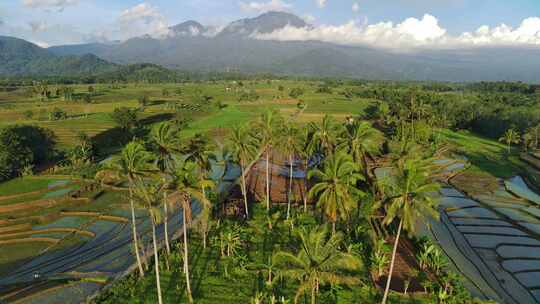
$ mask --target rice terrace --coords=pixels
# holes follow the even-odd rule
[[[63,303],[344,304],[348,303],[443,304],[540,304],[540,88],[539,67],[540,7],[523,0],[519,4],[491,2],[489,6],[470,0],[440,3],[421,0],[409,5],[387,1],[320,1],[302,0],[135,2],[9,0],[0,5],[0,303]],[[500,19],[518,26],[488,24],[467,32],[479,21],[490,24]],[[479,12],[475,18],[462,13],[466,10]],[[208,26],[190,19],[208,20]],[[517,20],[523,13],[534,16]],[[173,20],[189,20],[174,25]]]

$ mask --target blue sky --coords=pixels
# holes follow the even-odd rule
[[[356,31],[358,35],[370,25],[391,22],[396,28],[408,18],[414,18],[421,28],[414,27],[414,31],[422,31],[426,25],[433,35],[421,36],[431,40],[443,37],[453,39],[467,32],[474,32],[486,25],[492,31],[505,24],[513,29],[519,28],[523,21],[529,18],[540,16],[540,0],[285,0],[150,0],[146,1],[126,0],[0,0],[0,34],[17,36],[44,45],[51,45],[67,43],[77,43],[96,40],[121,40],[144,33],[155,35],[163,32],[167,27],[189,19],[194,19],[206,24],[222,26],[236,19],[255,16],[269,9],[278,9],[292,12],[327,30]],[[537,27],[535,18],[528,27],[527,34],[540,42],[540,18]],[[280,39],[286,40],[290,36],[297,37],[301,33],[281,33]],[[433,19],[424,19],[426,14],[434,18],[438,25],[434,29]],[[398,30],[401,36],[411,34],[409,30]],[[355,22],[355,27],[342,27],[351,22]],[[318,37],[324,34],[307,33]],[[527,37],[520,40],[533,41]]]

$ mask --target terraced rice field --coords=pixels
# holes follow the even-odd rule
[[[132,237],[129,204],[120,202],[125,198],[125,194],[107,191],[85,206],[63,206],[64,211],[53,208],[43,210],[52,214],[48,217],[28,214],[16,219],[0,219],[0,301],[20,303],[80,303],[99,290],[106,284],[113,281],[134,268],[135,259],[132,246]],[[239,175],[238,167],[227,166],[228,172],[222,172],[225,168],[215,165],[211,176],[219,180],[218,191],[229,191]],[[146,211],[136,210],[137,229],[145,252],[150,253],[151,235],[150,221]],[[58,197],[64,195],[58,191],[74,184],[64,180],[49,180],[33,188],[43,196]],[[182,219],[180,210],[174,210],[169,219],[169,230],[173,237],[180,237]],[[164,226],[158,226],[157,235],[160,241],[164,239]],[[200,212],[199,205],[194,200],[193,205],[194,215]],[[16,195],[25,196],[28,194],[18,191]],[[25,179],[18,183],[27,183]]]
[[[439,242],[456,269],[470,279],[469,284],[476,294],[503,303],[540,303],[540,246],[540,206],[534,201],[536,194],[529,189],[519,176],[505,181],[498,181],[499,188],[492,190],[486,190],[482,193],[477,188],[475,193],[468,196],[449,185],[442,189],[440,202],[441,222],[431,222],[430,235]]]

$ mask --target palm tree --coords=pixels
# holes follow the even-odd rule
[[[197,199],[202,206],[202,214],[211,212],[211,204],[202,191],[200,183],[198,169],[195,163],[190,161],[182,160],[177,166],[174,177],[174,182],[177,191],[169,196],[169,204],[178,204],[182,209],[184,257],[184,271],[186,278],[186,289],[189,303],[193,302],[190,282],[189,267],[189,253],[188,244],[187,227],[190,223],[192,219],[192,211],[191,204],[193,199]]]
[[[510,149],[512,144],[518,144],[520,141],[520,136],[519,132],[511,128],[510,127],[499,140],[501,142],[503,142],[507,145],[508,153],[510,153]]]
[[[326,156],[333,154],[339,141],[339,135],[341,132],[341,125],[337,123],[331,116],[325,115],[323,119],[321,124],[310,124],[314,131],[313,135],[313,139],[322,150],[322,151]]]
[[[531,139],[531,145],[533,149],[538,149],[540,146],[540,124],[537,125],[533,127],[531,127],[527,130],[527,134],[529,134]]]
[[[388,296],[397,250],[402,229],[404,229],[409,233],[413,233],[415,229],[415,225],[419,219],[428,216],[438,219],[437,203],[433,193],[439,190],[439,184],[431,182],[433,161],[431,159],[403,158],[397,161],[395,169],[394,176],[388,180],[388,195],[386,201],[386,215],[383,221],[384,225],[389,225],[397,218],[399,218],[399,223],[393,249],[388,277],[382,303],[386,303]]]
[[[187,160],[191,160],[197,164],[199,168],[199,176],[200,184],[203,185],[205,180],[207,180],[207,175],[211,168],[211,160],[212,156],[210,144],[208,139],[205,135],[197,134],[190,140],[185,148],[185,152],[187,153]],[[202,194],[206,197],[206,190],[203,186],[202,190]]]
[[[174,154],[179,151],[180,144],[178,139],[179,131],[171,122],[163,122],[153,127],[150,134],[150,138],[155,145],[156,155],[156,163],[161,175],[164,186],[167,182],[168,178],[167,176],[174,170],[174,162],[175,164]],[[167,190],[163,191],[164,225],[165,244],[166,246],[167,255],[171,254],[168,229],[168,215]]]
[[[348,149],[349,153],[351,153],[355,162],[361,166],[360,168],[363,169],[363,173],[366,178],[369,178],[369,171],[367,159],[369,157],[380,152],[381,145],[384,138],[381,132],[372,127],[370,123],[365,121],[355,121],[346,125],[345,132],[345,140],[343,143]]]
[[[247,188],[245,174],[246,167],[248,162],[253,158],[256,153],[256,141],[253,137],[251,133],[246,126],[237,126],[233,127],[230,138],[229,138],[235,159],[237,160],[240,165],[241,171],[241,189],[244,201],[244,205],[246,214],[246,218],[249,218],[249,209],[247,197]]]
[[[256,123],[256,125],[259,130],[261,134],[261,145],[265,151],[266,157],[266,203],[267,211],[269,211],[270,207],[270,154],[275,141],[277,139],[278,127],[277,127],[280,120],[281,120],[278,112],[271,110],[267,110],[262,114],[260,118]]]
[[[311,188],[309,194],[310,198],[317,198],[317,207],[321,209],[325,215],[332,223],[332,230],[335,234],[335,227],[338,219],[347,219],[351,210],[354,208],[357,198],[366,194],[357,188],[356,184],[358,180],[363,180],[364,178],[358,171],[356,164],[352,160],[351,156],[343,152],[339,152],[326,159],[322,170],[318,169],[311,170],[308,175],[310,179],[315,177],[318,182]]]
[[[141,180],[139,180],[136,184],[134,191],[135,196],[140,203],[148,210],[151,221],[155,268],[156,278],[156,282],[158,297],[158,303],[163,304],[160,282],[159,261],[156,232],[156,226],[162,222],[162,211],[161,207],[162,203],[162,193],[166,185],[162,184],[156,184],[146,183]]]
[[[309,167],[309,162],[313,157],[318,150],[317,143],[314,139],[313,134],[314,136],[314,129],[309,125],[308,125],[301,129],[299,136],[300,148],[298,152],[304,162],[304,169],[306,176],[307,181],[307,175]],[[305,213],[307,210],[307,202],[308,198],[305,193],[303,196],[304,210]]]
[[[355,255],[340,251],[343,236],[340,232],[329,236],[326,225],[308,232],[304,230],[299,233],[301,244],[299,251],[295,254],[282,251],[276,253],[273,257],[275,266],[279,271],[280,276],[299,281],[300,285],[296,293],[295,300],[296,304],[300,296],[309,292],[311,295],[311,303],[315,304],[317,295],[321,285],[332,284],[332,285],[343,284],[352,286],[361,283],[359,276],[350,273],[361,270],[363,267],[361,260]]]
[[[136,221],[133,192],[135,185],[135,180],[140,177],[146,175],[154,169],[152,165],[153,158],[152,154],[148,152],[140,142],[132,141],[126,145],[119,156],[114,158],[106,165],[104,169],[97,174],[97,178],[108,176],[112,176],[118,179],[128,180],[129,186],[129,197],[131,212],[132,233],[134,249],[140,275],[144,276],[139,249]]]
[[[292,194],[293,196],[293,169],[295,158],[295,156],[301,149],[299,142],[299,130],[295,127],[291,125],[286,125],[283,129],[282,137],[281,142],[281,150],[283,150],[288,157],[289,167],[289,186],[287,198],[288,199],[287,214],[286,218],[289,219],[290,213]]]

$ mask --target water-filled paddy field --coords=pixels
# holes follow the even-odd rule
[[[467,197],[449,185],[442,189],[440,202],[441,222],[433,221],[430,231],[431,236],[436,239],[453,263],[453,266],[470,280],[470,286],[475,294],[504,303],[540,303],[540,243],[540,206],[533,200],[536,194],[530,190],[519,176],[500,183],[500,187],[495,191]]]
[[[134,268],[135,260],[132,245],[132,237],[129,208],[126,204],[121,205],[117,202],[126,195],[112,192],[105,192],[87,205],[70,212],[53,209],[54,215],[48,220],[30,213],[14,222],[8,219],[0,220],[0,243],[7,233],[23,234],[27,240],[21,243],[20,236],[15,244],[3,244],[0,249],[0,256],[7,256],[0,259],[0,301],[17,301],[21,303],[81,303],[105,285]],[[78,186],[63,180],[53,180],[46,183],[42,182],[32,190],[39,191],[39,196],[53,199],[63,197]],[[238,168],[229,165],[226,169],[216,165],[211,175],[217,181],[219,191],[229,191],[239,174]],[[137,229],[142,243],[148,249],[151,242],[151,228],[148,213],[142,210],[136,210]],[[181,210],[175,210],[169,217],[169,234],[179,236],[182,221]],[[162,241],[164,237],[164,228],[161,224],[157,230],[158,239]],[[195,200],[193,204],[194,214],[200,212],[199,204]],[[7,257],[10,250],[17,250],[17,254]],[[15,191],[15,195],[25,195]],[[39,238],[48,239],[47,243]]]

